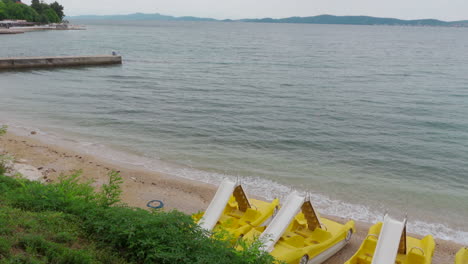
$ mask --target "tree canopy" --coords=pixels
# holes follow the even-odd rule
[[[10,0],[0,0],[0,20],[9,19],[26,20],[30,22],[49,23],[57,23],[61,22],[65,15],[63,11],[64,7],[57,2],[51,3],[53,4],[48,4],[43,1],[37,0],[32,0],[31,6],[24,4],[20,1]]]

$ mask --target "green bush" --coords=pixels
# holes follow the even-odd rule
[[[2,175],[7,172],[6,171],[5,162],[6,162],[5,157],[7,156],[0,154],[0,175]],[[0,125],[0,136],[1,136],[5,135],[7,131],[7,127],[6,125],[2,125],[1,127]],[[3,5],[3,6],[7,6],[0,0],[0,21],[2,18],[2,3]]]
[[[27,252],[32,255],[36,255],[43,256],[43,258],[47,263],[68,264],[89,264],[93,263],[93,257],[85,251],[79,250],[73,250],[63,246],[46,240],[43,236],[37,235],[25,235],[20,238],[18,243],[19,247]]]
[[[114,258],[110,263],[116,263],[124,260],[131,263],[272,263],[274,259],[268,254],[260,250],[260,243],[247,244],[241,240],[243,250],[236,250],[228,240],[220,240],[200,228],[189,215],[176,211],[167,212],[161,211],[150,211],[128,207],[123,205],[115,206],[120,200],[120,186],[122,180],[117,173],[111,173],[109,183],[103,187],[100,193],[95,193],[89,183],[80,183],[78,179],[80,174],[76,173],[70,176],[61,177],[59,181],[48,185],[22,180],[14,180],[4,177],[0,177],[0,189],[5,190],[0,196],[7,205],[26,211],[42,214],[47,213],[47,218],[52,224],[59,227],[49,240],[35,236],[29,236],[21,238],[21,246],[35,254],[39,254],[49,259],[53,257],[61,261],[61,255],[66,253],[73,255],[66,261],[88,261],[93,256],[84,252],[68,252],[66,246],[57,243],[68,244],[73,242],[75,235],[60,224],[66,222],[78,223],[82,232],[101,249],[112,249],[113,254],[106,254],[107,261]],[[23,221],[22,225],[25,230],[35,230],[42,221],[39,216],[35,223]],[[56,257],[52,252],[58,252]]]
[[[0,125],[0,136],[5,135],[7,131],[7,127],[8,128],[6,125],[2,125],[1,127]]]
[[[122,264],[129,263],[117,255],[112,248],[101,247],[97,247],[95,242],[89,239],[81,228],[82,222],[78,217],[60,212],[52,212],[48,211],[40,212],[32,212],[4,206],[0,206],[0,241],[0,246],[3,254],[0,254],[0,264],[13,263],[42,263],[90,263],[101,263],[105,264],[110,263],[115,263]]]
[[[69,176],[61,176],[57,183],[46,185],[44,185],[38,182],[29,182],[23,181],[20,188],[16,188],[13,192],[8,192],[5,194],[6,198],[12,206],[26,210],[33,211],[54,211],[75,213],[79,214],[81,210],[86,210],[89,206],[94,206],[97,195],[92,187],[87,183],[83,184],[78,182],[81,172],[77,172]]]
[[[10,249],[12,245],[11,245],[10,241],[4,238],[0,237],[0,259],[5,258],[10,256]]]
[[[76,241],[76,237],[72,234],[68,232],[58,232],[53,238],[54,241],[58,243],[63,243],[70,244]]]
[[[0,175],[1,175],[5,174],[8,170],[8,164],[14,161],[14,157],[8,154],[0,154]]]
[[[121,178],[119,174],[120,173],[113,171],[112,171],[108,174],[109,176],[109,183],[102,186],[102,190],[97,197],[98,197],[100,204],[104,206],[111,206],[116,204],[120,202],[121,201],[120,197],[122,193],[120,186],[123,182],[122,176]]]
[[[9,191],[12,191],[22,186],[21,181],[13,178],[2,176],[4,174],[1,170],[6,170],[2,162],[2,158],[0,154],[0,156],[0,202],[1,204],[2,198],[2,193],[3,195],[5,194]]]

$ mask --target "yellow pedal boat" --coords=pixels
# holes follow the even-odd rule
[[[367,236],[354,256],[349,259],[345,264],[365,264],[378,263],[407,264],[430,264],[435,250],[435,242],[432,236],[428,235],[422,239],[418,239],[413,237],[407,236],[406,231],[406,218],[402,223],[392,219],[386,215],[384,222],[380,222],[370,227]]]
[[[266,241],[263,248],[278,260],[291,264],[319,263],[323,262],[335,254],[347,244],[355,230],[355,225],[354,221],[349,221],[344,225],[325,218],[321,218],[312,205],[309,198],[292,193],[288,198],[286,202],[267,228],[264,227],[252,229],[244,238],[252,240],[259,238],[262,242]]]
[[[468,248],[462,248],[456,255],[455,260],[455,264],[468,264]]]
[[[275,199],[271,202],[267,202],[255,199],[248,199],[241,185],[228,180],[224,180],[219,187],[218,190],[206,211],[193,216],[196,222],[204,229],[210,231],[227,231],[233,239],[243,236],[253,228],[258,227],[267,222],[273,215],[279,204],[279,200]]]

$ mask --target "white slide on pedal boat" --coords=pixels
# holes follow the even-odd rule
[[[406,224],[406,220],[400,221],[394,219],[387,215],[385,215],[383,224],[381,232],[379,236],[374,256],[371,264],[394,264],[397,256],[400,243],[403,232]]]
[[[225,179],[220,185],[215,195],[203,216],[199,222],[199,226],[204,229],[208,231],[212,231],[215,226],[220,218],[234,190],[237,185],[235,182]]]

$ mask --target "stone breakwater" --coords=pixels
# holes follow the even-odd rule
[[[115,55],[97,55],[95,56],[72,56],[50,57],[29,57],[7,58],[0,58],[0,70],[20,69],[29,68],[42,68],[59,67],[82,66],[108,65],[113,64],[122,64],[122,57]]]
[[[25,32],[20,30],[5,29],[1,29],[0,27],[0,34],[21,34]]]
[[[1,27],[0,25],[0,34],[19,34],[27,32],[41,31],[52,30],[86,30],[85,26],[76,25],[60,24],[51,24],[49,25],[45,25],[25,26],[21,26]]]

